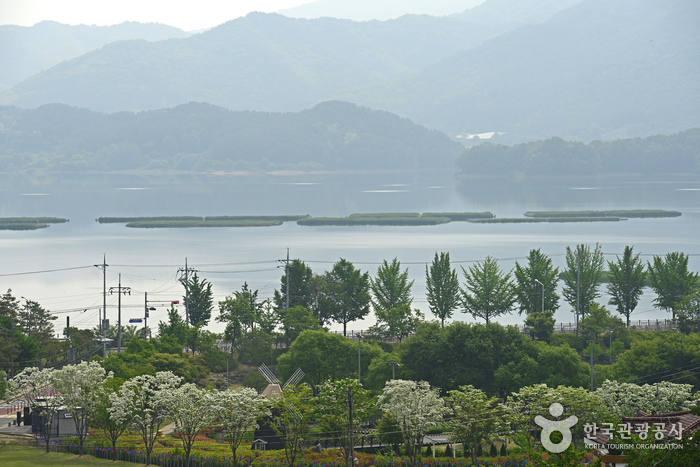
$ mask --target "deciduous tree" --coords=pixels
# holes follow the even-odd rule
[[[516,289],[520,315],[524,312],[528,315],[536,312],[541,314],[542,310],[554,312],[559,308],[559,297],[557,293],[558,279],[558,268],[553,267],[551,257],[544,254],[538,249],[531,249],[527,258],[528,264],[522,267],[517,261],[514,272],[517,285]],[[543,291],[544,286],[544,307],[542,307]]]
[[[673,312],[673,317],[675,320],[675,309],[685,295],[689,295],[698,284],[698,273],[693,273],[688,270],[688,255],[680,252],[668,252],[664,258],[660,256],[654,256],[652,262],[648,262],[648,266],[649,280],[652,288],[657,295],[653,302],[654,306],[658,308]]]
[[[452,269],[450,265],[450,261],[449,252],[439,254],[436,252],[430,267],[426,266],[426,287],[427,291],[426,296],[431,312],[440,320],[443,327],[445,319],[451,318],[454,310],[459,306],[460,292],[459,281],[456,270]]]
[[[214,393],[212,405],[214,413],[213,422],[223,430],[225,440],[229,445],[235,462],[237,463],[237,450],[249,431],[258,428],[258,420],[271,415],[267,398],[259,394],[255,389],[246,387]]]
[[[643,292],[642,290],[645,284],[645,265],[638,255],[633,255],[633,247],[626,246],[621,257],[617,256],[615,262],[607,261],[609,272],[609,282],[607,286],[607,290],[611,297],[608,303],[615,306],[618,313],[626,317],[627,326],[629,327],[630,323],[630,315],[636,307]]]
[[[596,244],[592,252],[588,245],[578,245],[574,251],[567,245],[566,252],[566,270],[562,273],[564,281],[563,294],[565,299],[576,312],[576,314],[582,317],[587,313],[594,300],[600,296],[599,289],[603,276],[605,262],[600,245]],[[580,302],[580,311],[577,307],[577,302]]]
[[[99,395],[103,389],[105,380],[112,377],[112,373],[107,373],[103,367],[97,362],[82,362],[76,365],[68,365],[58,370],[54,371],[51,378],[54,388],[62,394],[63,402],[66,409],[70,414],[76,426],[76,432],[80,446],[80,456],[84,451],[84,442],[87,435],[88,425],[94,418],[98,410],[100,400]]]
[[[407,455],[410,459],[411,465],[418,466],[420,461],[422,444],[425,435],[430,428],[440,423],[447,410],[444,401],[439,395],[439,389],[431,387],[426,381],[419,382],[407,380],[388,381],[377,401],[378,408],[395,420],[402,434]]]
[[[215,413],[213,409],[214,397],[212,393],[193,384],[187,383],[164,393],[165,403],[169,408],[172,418],[175,422],[174,432],[178,433],[183,446],[187,467],[190,465],[190,455],[192,446],[196,438],[202,430],[212,425],[212,420]]]
[[[367,272],[363,273],[350,262],[342,258],[325,275],[319,299],[319,307],[323,316],[328,316],[331,320],[343,324],[343,334],[347,335],[347,323],[366,317],[370,310],[369,276]]]
[[[390,264],[385,260],[378,268],[376,278],[371,279],[371,287],[373,296],[372,303],[375,313],[381,310],[386,311],[401,305],[406,305],[410,306],[412,302],[411,289],[414,281],[408,281],[408,269],[401,271],[400,262],[395,257]]]
[[[457,390],[450,390],[445,400],[449,413],[449,419],[448,424],[452,433],[451,439],[464,445],[465,453],[468,451],[474,465],[477,461],[477,451],[482,444],[489,443],[496,434],[508,428],[507,410],[495,397],[489,398],[484,392],[470,385],[462,386]]]
[[[397,339],[399,343],[406,337],[414,333],[423,316],[419,309],[412,310],[409,304],[401,304],[386,311],[379,309],[374,312],[377,320],[377,324],[369,329],[370,333],[375,334],[388,339]]]
[[[467,270],[462,267],[465,279],[465,287],[461,289],[464,312],[470,314],[475,318],[483,318],[488,325],[490,319],[510,312],[513,308],[516,297],[516,288],[510,277],[510,273],[502,273],[496,259],[488,256],[483,262],[478,262]]]
[[[114,418],[116,423],[121,423],[126,419],[130,419],[132,425],[143,441],[146,454],[146,465],[150,465],[150,458],[157,435],[166,421],[172,417],[172,408],[168,394],[180,386],[182,379],[170,372],[158,372],[155,376],[149,375],[137,376],[125,382],[119,390],[111,398],[110,416]]]

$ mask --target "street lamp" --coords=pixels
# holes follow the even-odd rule
[[[397,362],[389,362],[389,366],[390,364],[392,367],[392,380],[396,379],[395,378],[395,367],[401,365]]]
[[[537,279],[535,279],[533,280],[542,286],[542,313],[544,313],[544,299],[545,289],[544,284]]]
[[[361,383],[361,343],[362,335],[357,334],[358,342],[358,383]]]

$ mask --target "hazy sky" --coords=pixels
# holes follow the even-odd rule
[[[0,0],[0,24],[11,24],[30,26],[43,20],[51,20],[73,25],[82,24],[110,25],[130,21],[163,23],[186,30],[194,30],[212,27],[232,19],[243,16],[252,11],[270,12],[307,3],[310,0]]]

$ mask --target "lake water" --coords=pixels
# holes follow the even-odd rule
[[[700,271],[700,177],[688,177],[545,180],[502,179],[458,181],[453,171],[424,171],[416,172],[272,175],[84,175],[80,176],[2,175],[0,216],[53,216],[70,218],[70,223],[30,232],[0,231],[0,288],[37,301],[60,317],[56,327],[62,330],[69,315],[73,326],[84,328],[97,326],[102,297],[102,272],[95,266],[107,255],[107,287],[117,287],[120,273],[123,286],[131,288],[131,295],[122,297],[123,321],[142,316],[145,291],[150,300],[163,300],[150,315],[155,322],[166,317],[166,301],[182,300],[183,290],[177,279],[177,271],[186,261],[212,283],[216,301],[221,300],[246,282],[264,298],[271,298],[284,270],[278,267],[289,247],[291,257],[302,259],[318,273],[328,270],[342,256],[373,276],[382,260],[397,257],[414,281],[414,305],[431,318],[425,297],[425,266],[438,251],[449,251],[455,267],[467,266],[490,255],[501,260],[502,268],[509,270],[534,247],[553,257],[554,265],[563,268],[565,247],[599,242],[609,261],[629,244],[647,260],[674,250],[690,254],[690,269]],[[303,227],[292,223],[265,228],[129,229],[119,224],[100,225],[94,220],[100,216],[231,215],[309,214],[313,216],[344,216],[357,212],[400,212],[491,211],[498,217],[520,217],[527,210],[581,210],[662,209],[682,211],[682,217],[666,219],[636,219],[611,223],[475,224],[459,222],[430,227]],[[647,289],[633,319],[668,318],[668,314],[652,308],[653,293]],[[571,308],[564,301],[555,316],[558,322],[572,322]],[[108,318],[115,324],[117,295],[108,296]],[[502,324],[521,324],[523,318],[516,314],[498,318]],[[375,321],[371,318],[349,325],[349,329],[365,329]],[[455,320],[474,321],[471,316],[456,312]],[[220,333],[221,327],[213,321],[209,328]],[[606,294],[597,301],[607,303]]]

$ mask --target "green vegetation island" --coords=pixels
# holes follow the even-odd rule
[[[9,217],[7,218],[0,218],[0,230],[35,230],[49,227],[49,224],[67,223],[69,219],[52,217]]]
[[[312,217],[308,215],[253,216],[213,216],[207,217],[185,216],[147,217],[101,217],[95,220],[101,224],[122,223],[131,228],[179,228],[202,227],[258,227],[275,226],[294,221],[299,225],[306,226],[430,226],[463,221],[475,223],[509,223],[576,222],[613,222],[633,218],[664,218],[682,216],[679,211],[651,210],[616,210],[614,211],[570,211],[526,212],[524,218],[498,218],[490,212],[440,212],[416,213],[355,213],[345,217]]]

